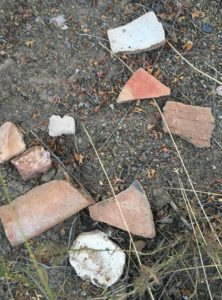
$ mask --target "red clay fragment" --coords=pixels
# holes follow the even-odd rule
[[[64,180],[55,180],[39,186],[31,190],[27,193],[17,198],[9,204],[0,207],[0,218],[3,224],[5,232],[11,244],[15,246],[25,241],[38,235],[68,218],[82,209],[95,202],[81,191],[76,189],[68,182]]]
[[[50,153],[40,146],[35,146],[30,148],[21,155],[20,156],[15,158],[11,161],[13,165],[17,168],[23,180],[28,180],[48,171],[51,166],[52,162],[51,163]]]
[[[127,189],[116,196],[121,208],[127,224],[130,231],[133,234],[147,238],[151,238],[155,237],[155,228],[153,220],[153,217],[148,199],[142,187],[136,179]],[[109,224],[116,227],[127,231],[126,227],[114,197],[108,199],[101,201],[89,207],[90,216],[95,220]]]
[[[196,146],[201,148],[206,147],[210,147],[210,141],[215,124],[214,118],[211,112],[210,108],[188,105],[183,104],[178,102],[171,101],[167,101],[167,102],[163,109],[163,114],[166,121],[171,132],[172,133],[177,135]],[[163,128],[164,132],[168,132],[167,128],[163,120]]]
[[[153,76],[140,67],[131,77],[124,86],[119,95],[117,99],[117,103],[127,102],[128,101],[141,99],[154,98],[158,98],[158,97],[170,95],[170,89],[163,84]]]
[[[15,156],[21,154],[26,148],[26,146],[23,140],[23,135],[20,131],[13,123],[9,122],[5,122],[0,128],[0,163],[3,163]]]

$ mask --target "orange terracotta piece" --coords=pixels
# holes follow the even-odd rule
[[[171,90],[163,84],[153,76],[140,67],[131,77],[127,82],[120,93],[117,99],[117,103],[127,102],[127,101],[143,99],[156,98],[169,95]]]
[[[31,190],[27,193],[17,198],[9,204],[0,207],[0,218],[3,224],[6,235],[13,246],[17,245],[44,232],[53,226],[63,221],[94,202],[91,197],[76,189],[68,182],[64,180],[55,180],[39,186]]]
[[[125,219],[129,229],[131,233],[140,236],[147,238],[155,238],[155,228],[153,220],[153,217],[149,202],[145,193],[145,192],[139,182],[136,179],[127,189],[116,196],[119,204],[121,208]],[[90,216],[95,220],[106,223],[121,229],[127,230],[124,222],[114,197],[101,201],[89,207]]]
[[[9,122],[5,122],[0,128],[0,163],[3,163],[15,156],[21,154],[26,148],[26,146],[23,140],[23,135],[20,131],[13,123]]]
[[[40,146],[35,146],[30,148],[21,155],[20,156],[15,158],[11,161],[13,165],[17,168],[23,180],[27,180],[33,178],[42,173],[44,173],[48,171],[51,166],[52,162],[51,163],[50,153]]]
[[[171,101],[167,101],[167,102],[163,109],[163,114],[166,121],[171,132],[172,133],[177,135],[196,146],[201,148],[206,147],[210,147],[210,141],[212,134],[212,132],[215,126],[215,121],[210,108],[188,105],[182,103]],[[163,122],[163,128],[164,132],[169,132],[164,121]]]

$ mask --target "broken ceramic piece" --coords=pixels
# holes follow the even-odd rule
[[[73,117],[65,115],[62,119],[61,117],[56,115],[52,115],[49,120],[49,135],[53,137],[59,136],[63,134],[69,135],[70,134],[75,134],[75,121]]]
[[[17,245],[25,241],[38,235],[73,215],[94,202],[91,197],[76,189],[68,182],[64,180],[55,180],[34,188],[24,195],[17,198],[9,204],[0,207],[0,218],[3,224],[6,235],[13,246]]]
[[[131,233],[140,236],[147,238],[151,238],[155,237],[155,228],[153,220],[153,217],[149,202],[145,193],[145,192],[139,182],[136,179],[127,189],[116,196],[118,202],[120,206],[126,222]],[[121,214],[114,197],[107,199],[103,200],[89,207],[89,210],[91,218],[97,221],[104,222],[111,225],[116,227],[127,231],[124,221]]]
[[[110,42],[111,50],[115,53],[121,52],[130,53],[138,53],[144,51],[149,51],[157,48],[165,44],[165,33],[162,24],[158,20],[154,12],[152,11],[147,13],[127,24],[114,29],[107,30],[108,37]]]
[[[7,161],[13,157],[22,153],[26,148],[26,146],[23,139],[23,135],[20,131],[13,123],[9,122],[5,122],[0,128],[0,163],[3,163]]]
[[[121,91],[117,99],[117,103],[127,102],[133,100],[140,100],[144,99],[155,98],[170,95],[170,89],[163,84],[153,76],[140,67],[130,78],[124,86]]]
[[[21,155],[20,156],[15,158],[11,161],[14,166],[16,167],[20,174],[23,180],[28,180],[48,171],[51,166],[52,162],[51,161],[50,153],[40,146],[35,146],[30,148]]]
[[[214,118],[210,108],[182,104],[182,103],[171,101],[167,101],[163,109],[163,115],[166,122],[171,132],[172,133],[177,135],[196,146],[201,148],[206,147],[210,147],[210,141],[215,124]],[[168,132],[167,126],[163,120],[163,128],[164,132]]]
[[[76,272],[78,276],[85,280],[90,280],[94,285],[107,288],[116,283],[121,276],[124,268],[126,257],[125,253],[121,249],[120,247],[110,240],[106,234],[101,231],[97,230],[92,232],[84,233],[80,234],[74,242],[72,247],[69,253],[70,262]]]

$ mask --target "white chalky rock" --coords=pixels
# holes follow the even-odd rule
[[[157,48],[161,46],[165,43],[165,33],[162,24],[158,20],[154,12],[151,11],[123,26],[113,29],[108,30],[107,32],[111,47],[112,51],[115,53],[121,52],[132,53],[138,53],[144,51],[149,51]]]
[[[75,134],[75,122],[74,118],[69,116],[64,116],[62,119],[61,117],[56,115],[52,115],[49,120],[49,135],[53,137],[59,136],[63,134],[69,135],[70,134]]]
[[[95,285],[101,287],[108,287],[116,283],[121,276],[124,268],[126,257],[125,253],[121,249],[121,248],[114,243],[108,238],[106,234],[98,230],[94,231],[80,234],[74,242],[69,254],[70,263],[74,268],[76,272],[81,278],[85,280],[89,280]]]

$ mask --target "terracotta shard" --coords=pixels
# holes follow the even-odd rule
[[[170,89],[166,86],[163,84],[153,76],[144,70],[145,69],[140,68],[133,74],[124,86],[117,99],[117,103],[125,102],[133,100],[155,98],[166,96],[170,95]]]
[[[13,246],[17,245],[40,234],[55,225],[63,221],[94,202],[91,197],[87,196],[83,192],[76,189],[69,183],[64,180],[55,180],[39,186],[31,190],[27,193],[17,198],[9,204],[0,207],[0,218],[3,224],[5,232],[10,242]]]
[[[206,147],[210,147],[210,141],[212,134],[212,132],[215,126],[215,121],[210,108],[188,105],[172,101],[167,101],[167,102],[163,109],[163,114],[166,121],[171,132],[172,133],[177,135],[196,146],[201,148]],[[163,128],[164,132],[169,132],[164,121],[163,122]]]
[[[51,163],[50,153],[40,146],[35,146],[30,148],[20,156],[15,158],[11,161],[13,165],[17,168],[23,180],[28,180],[48,171],[51,166],[52,162]]]
[[[18,155],[24,151],[25,151],[26,147],[26,146],[23,140],[23,135],[19,130],[13,123],[9,122],[5,122],[0,128],[0,163],[3,163],[15,156]]]
[[[130,186],[129,188],[117,195],[117,199],[119,203],[129,229],[131,233],[140,236],[147,238],[151,238],[155,237],[155,228],[153,220],[153,217],[148,199],[142,187],[136,179]],[[124,230],[127,230],[124,222],[120,212],[117,205],[115,198],[114,197],[101,201],[89,207],[90,216],[95,220],[103,222]]]

